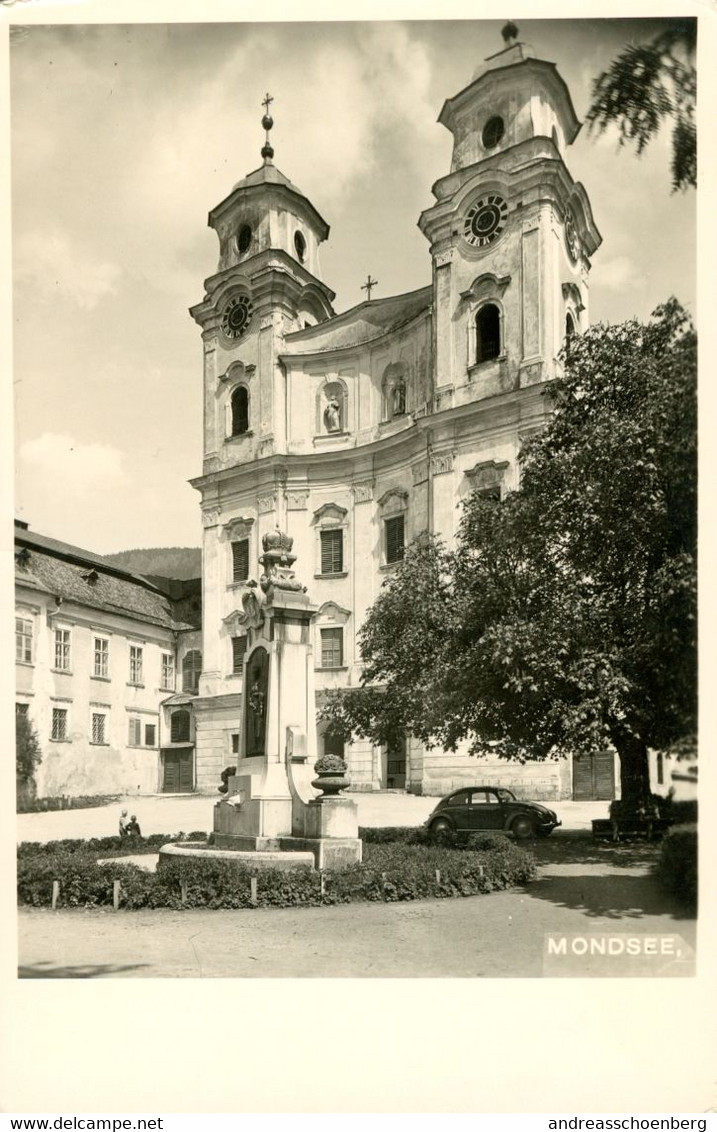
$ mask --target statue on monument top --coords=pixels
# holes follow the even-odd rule
[[[274,590],[306,593],[306,588],[295,577],[292,567],[297,557],[291,553],[294,539],[283,532],[277,527],[275,531],[265,534],[262,538],[263,553],[259,560],[264,569],[259,584],[267,599],[271,600]]]

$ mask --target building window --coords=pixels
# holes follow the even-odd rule
[[[232,754],[238,755],[239,751],[239,733],[231,733],[231,746]]]
[[[236,436],[241,435],[249,431],[249,396],[247,388],[242,385],[238,385],[232,394],[231,401],[231,436]]]
[[[135,717],[130,717],[129,722],[129,745],[138,747],[142,745],[142,724],[140,719]]]
[[[480,363],[498,357],[501,351],[500,314],[498,307],[493,304],[486,304],[480,308],[476,316],[477,346],[476,362]]]
[[[15,707],[16,716],[21,716],[28,717],[29,713],[29,704],[21,702],[16,702]]]
[[[570,349],[571,340],[576,334],[576,325],[572,314],[569,310],[566,314],[565,325],[565,346],[568,353]]]
[[[341,758],[345,758],[345,745],[342,739],[332,736],[323,736],[323,753],[327,755],[331,754]]]
[[[145,746],[150,747],[154,747],[156,744],[156,724],[145,724]]]
[[[33,621],[28,619],[16,617],[16,660],[25,663],[32,663]]]
[[[174,690],[174,680],[175,676],[174,663],[174,658],[172,654],[164,652],[161,655],[161,687],[165,690]]]
[[[241,673],[243,669],[243,663],[247,648],[247,636],[236,636],[231,638],[232,648],[232,671],[236,674]]]
[[[186,710],[182,709],[172,713],[170,727],[171,742],[175,743],[190,742],[190,713]]]
[[[386,563],[390,564],[398,562],[402,560],[404,556],[405,544],[405,527],[404,516],[403,514],[386,519],[384,522],[385,528],[386,550]]]
[[[182,662],[182,683],[183,691],[196,693],[198,690],[198,685],[202,667],[202,654],[200,650],[190,650],[185,655]]]
[[[68,711],[64,708],[52,708],[52,722],[51,739],[55,741],[65,741],[67,738],[67,731]]]
[[[492,149],[496,147],[502,139],[504,134],[504,123],[502,118],[498,116],[492,116],[486,123],[482,132],[482,140],[483,146],[487,149]]]
[[[94,637],[94,676],[100,678],[108,678],[109,674],[109,642],[106,638]]]
[[[232,579],[234,583],[240,583],[246,581],[249,576],[249,539],[245,538],[231,543],[232,551]]]
[[[129,683],[134,684],[141,685],[143,681],[143,649],[139,646],[130,646],[130,668]]]
[[[320,630],[321,636],[321,668],[338,668],[343,666],[343,628],[328,628]]]
[[[106,730],[106,714],[102,712],[92,712],[91,721],[91,741],[93,744],[104,745],[107,743]]]
[[[339,528],[320,531],[321,549],[321,575],[339,574],[343,572],[343,531]]]
[[[71,634],[69,629],[58,629],[55,629],[55,669],[62,671],[69,671],[71,659]]]

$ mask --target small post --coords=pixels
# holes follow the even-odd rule
[[[53,880],[52,885],[52,902],[51,904],[52,910],[56,909],[59,896],[60,889],[60,885],[57,880]]]
[[[482,865],[478,865],[478,870],[480,877],[484,877],[484,866]]]
[[[257,905],[258,901],[258,884],[257,877],[253,876],[250,880],[250,900],[253,905]]]
[[[440,884],[441,882],[441,873],[439,869],[435,869],[435,876],[436,884]]]
[[[324,872],[322,869],[320,872],[320,893],[322,897],[325,893],[325,877]]]
[[[113,907],[116,912],[119,908],[121,882],[118,880],[114,880],[113,885]]]
[[[182,881],[180,885],[181,891],[181,901],[182,905],[185,905],[187,901],[187,896],[188,886],[186,881]]]

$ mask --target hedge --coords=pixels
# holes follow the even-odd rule
[[[686,824],[675,827],[668,832],[663,839],[655,869],[657,878],[662,887],[686,905],[697,908],[698,880],[697,825]]]
[[[486,836],[479,851],[394,843],[365,845],[365,862],[342,870],[328,870],[322,874],[307,868],[283,871],[224,861],[177,857],[164,860],[155,874],[119,860],[98,866],[94,852],[67,852],[62,849],[42,854],[24,854],[18,861],[18,894],[21,905],[50,906],[54,879],[60,882],[59,906],[99,906],[113,904],[113,880],[121,880],[121,905],[129,909],[166,907],[243,908],[253,907],[251,879],[257,877],[256,905],[281,907],[331,905],[356,901],[392,902],[437,897],[456,897],[485,893],[528,882],[535,874],[534,858],[506,838]]]
[[[81,839],[62,839],[45,843],[33,842],[22,842],[18,847],[18,858],[42,855],[88,853],[94,857],[103,856],[123,856],[156,853],[160,847],[170,842],[179,842],[205,839],[205,831],[195,831],[190,833],[165,834],[159,833],[143,837],[129,836],[121,839],[119,835],[99,838]]]
[[[21,813],[48,812],[52,811],[81,809],[101,807],[120,802],[121,796],[116,795],[70,796],[62,795],[53,797],[37,798],[18,798],[16,812]]]

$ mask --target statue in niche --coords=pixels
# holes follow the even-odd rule
[[[393,388],[392,393],[392,415],[395,416],[405,415],[406,409],[406,387],[403,378],[399,378]]]
[[[246,753],[247,757],[266,756],[267,717],[268,705],[268,679],[269,657],[265,649],[257,648],[250,656],[245,677],[246,697],[246,714],[245,725]]]
[[[340,403],[337,399],[332,397],[328,402],[324,414],[324,419],[328,433],[341,432],[341,407]]]
[[[258,675],[254,680],[248,698],[249,732],[250,754],[264,754],[265,705],[265,696]]]

